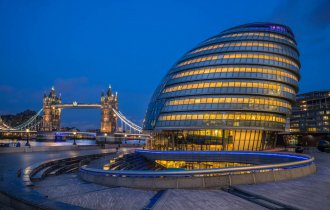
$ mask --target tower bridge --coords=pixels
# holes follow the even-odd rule
[[[101,123],[100,132],[111,133],[115,132],[117,125],[117,116],[113,110],[118,110],[118,94],[113,94],[111,87],[110,85],[106,93],[107,94],[102,93],[100,103],[83,103],[81,104],[75,101],[73,103],[69,103],[63,104],[61,97],[56,95],[54,87],[53,86],[48,96],[45,94],[43,98],[43,122],[42,131],[55,131],[60,130],[61,117],[61,113],[62,109],[66,109],[67,108],[71,109],[82,108],[96,108],[101,110]]]
[[[43,107],[37,114],[33,116],[28,120],[17,126],[13,127],[8,125],[0,118],[0,132],[24,132],[26,129],[30,132],[40,131],[45,132],[53,132],[61,130],[61,115],[63,109],[100,109],[101,113],[100,132],[104,133],[120,135],[119,134],[125,135],[125,131],[131,131],[127,133],[135,134],[142,134],[142,128],[134,123],[128,119],[119,111],[118,106],[118,93],[113,93],[110,85],[106,93],[102,92],[99,103],[80,103],[76,101],[69,103],[63,103],[61,96],[56,94],[54,86],[52,87],[50,92],[48,95],[44,94],[43,99]]]

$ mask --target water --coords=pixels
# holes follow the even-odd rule
[[[75,140],[70,139],[63,142],[39,142],[34,140],[30,140],[29,142],[32,147],[37,146],[61,146],[72,145],[74,141]],[[16,142],[20,142],[21,146],[25,146],[26,142],[26,140],[18,140],[6,139],[0,139],[0,144],[7,143],[11,144],[9,145],[15,147]],[[95,140],[85,139],[78,139],[80,140],[76,140],[77,145],[96,145],[96,141]],[[123,139],[122,144],[139,144],[139,143],[143,144],[146,142],[143,140],[130,140],[126,141],[124,140]]]
[[[73,140],[68,140],[64,142],[38,142],[34,140],[30,140],[29,142],[32,147],[35,146],[62,146],[71,145],[73,144]],[[9,146],[13,146],[19,141],[21,145],[21,146],[25,146],[26,142],[26,140],[18,140],[6,139],[2,139],[1,138],[0,143],[8,143],[12,144]],[[77,145],[96,145],[96,141],[95,140],[83,139],[78,139],[80,140],[76,140]]]
[[[122,140],[122,144],[145,144],[145,140],[126,140],[128,141]]]

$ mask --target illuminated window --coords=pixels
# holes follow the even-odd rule
[[[316,128],[315,127],[312,127],[307,129],[309,132],[316,132]]]
[[[244,32],[246,33],[239,33],[229,34],[221,36],[221,37],[225,38],[229,37],[233,37],[250,36],[261,36],[259,37],[265,36],[269,37],[274,38],[285,40],[289,42],[294,45],[296,45],[292,40],[284,36],[281,36],[277,34],[269,33],[262,33],[254,32],[252,33],[248,32],[250,33]],[[216,38],[213,38],[214,41],[217,37],[214,37]],[[210,41],[212,40],[207,40]]]
[[[248,113],[226,113],[218,114],[210,113],[206,113],[204,114],[193,114],[189,115],[192,117],[188,117],[188,113],[187,115],[183,114],[175,114],[163,115],[159,116],[158,120],[160,121],[164,121],[183,120],[189,120],[190,118],[193,120],[206,120],[210,119],[225,120],[236,120],[243,121],[247,120],[256,121],[269,121],[283,123],[285,122],[285,118],[283,117],[276,116],[267,114],[259,114],[252,113],[254,114]]]
[[[204,51],[209,50],[217,49],[227,47],[235,46],[236,47],[245,46],[258,47],[267,47],[281,49],[283,48],[280,45],[271,43],[263,42],[235,42],[233,43],[225,43],[217,44],[200,48],[197,49],[190,52],[189,54],[193,54],[195,53]]]
[[[177,64],[177,68],[178,67],[191,64],[205,61],[221,59],[221,58],[225,59],[242,58],[249,58],[260,59],[278,61],[284,63],[286,63],[296,67],[297,68],[299,68],[298,64],[291,60],[286,58],[282,58],[278,56],[269,55],[257,54],[248,54],[232,53],[228,53],[228,54],[213,56],[207,56],[198,58],[194,58],[186,61],[180,62],[182,63]]]
[[[221,87],[251,87],[267,89],[273,90],[279,93],[281,90],[281,85],[277,84],[272,84],[257,82],[202,82],[200,83],[188,84],[178,85],[166,88],[163,91],[163,93],[178,91],[182,90],[199,88],[216,87],[220,88]],[[295,90],[292,89],[284,86],[283,89],[284,92],[295,94]]]

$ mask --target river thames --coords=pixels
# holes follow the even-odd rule
[[[59,142],[41,142],[33,140],[29,140],[31,147],[46,146],[65,146],[72,145],[74,141],[73,139],[70,139],[65,141]],[[0,144],[3,145],[11,147],[16,147],[17,142],[19,142],[21,147],[25,146],[26,140],[22,140],[4,139],[0,139]],[[96,141],[95,140],[85,139],[79,139],[77,140],[76,141],[77,145],[96,145]],[[144,143],[144,141],[142,140],[127,140],[129,141],[122,140],[121,144],[133,144]]]

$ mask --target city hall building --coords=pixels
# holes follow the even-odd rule
[[[165,150],[262,150],[274,147],[277,133],[284,131],[287,120],[291,112],[293,102],[298,91],[299,72],[300,68],[299,55],[294,35],[288,26],[271,23],[252,23],[231,28],[202,42],[196,47],[189,51],[170,69],[157,88],[149,104],[144,123],[144,130],[151,133],[154,137],[148,143],[148,149]]]

